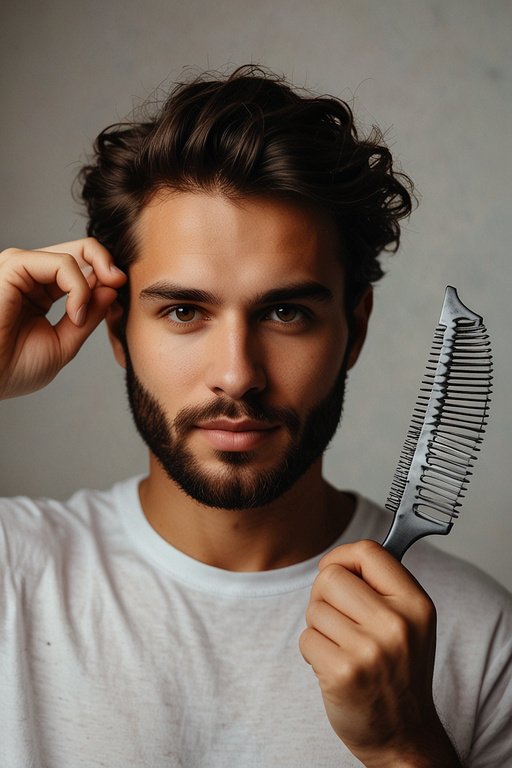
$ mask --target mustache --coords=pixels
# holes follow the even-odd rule
[[[238,402],[221,398],[216,399],[201,406],[192,406],[183,408],[177,415],[173,421],[173,427],[178,435],[182,436],[190,429],[199,423],[220,418],[225,418],[235,420],[246,418],[266,424],[272,424],[279,423],[283,425],[293,434],[298,434],[300,427],[300,420],[295,411],[290,408],[266,406],[248,399]]]

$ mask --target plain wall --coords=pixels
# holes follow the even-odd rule
[[[0,29],[1,97],[0,144],[2,159],[0,247],[39,247],[83,236],[84,220],[70,193],[71,183],[97,132],[174,80],[205,69],[226,68],[253,61],[284,74],[298,85],[340,96],[353,104],[362,126],[380,125],[399,163],[415,182],[422,201],[405,229],[400,254],[384,260],[389,274],[376,289],[373,322],[363,355],[349,380],[343,425],[326,457],[326,475],[338,486],[356,489],[384,504],[411,414],[447,283],[456,285],[464,302],[484,316],[491,334],[495,358],[495,386],[489,427],[460,518],[450,536],[435,543],[472,561],[512,588],[510,474],[512,359],[509,337],[512,318],[510,250],[511,235],[510,156],[512,49],[510,42],[512,6],[508,0],[326,0],[315,3],[293,0],[145,1],[54,0],[47,2],[4,0]],[[120,478],[147,470],[146,451],[132,425],[125,399],[123,373],[114,363],[102,325],[68,367],[42,392],[0,404],[0,494],[65,497],[78,487],[106,487]]]

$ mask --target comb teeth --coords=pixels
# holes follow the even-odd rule
[[[488,417],[492,375],[492,358],[489,339],[481,318],[466,308],[458,299],[455,289],[448,287],[439,326],[436,329],[422,384],[385,507],[396,514],[411,511],[420,517],[440,525],[437,532],[446,533],[457,516],[477,454]]]

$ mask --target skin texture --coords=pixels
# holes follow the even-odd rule
[[[171,422],[186,408],[203,408],[219,400],[243,410],[244,403],[257,401],[265,409],[292,409],[302,427],[309,412],[330,392],[347,354],[348,325],[344,309],[344,281],[337,238],[329,221],[321,214],[284,201],[255,199],[233,202],[219,195],[183,193],[158,197],[144,211],[138,226],[139,258],[130,270],[131,304],[125,333],[134,372]],[[253,510],[214,510],[186,495],[152,456],[150,477],[141,484],[141,498],[148,521],[167,541],[188,554],[216,566],[236,570],[260,570],[290,565],[326,548],[351,517],[353,500],[332,490],[322,477],[319,458],[283,497]],[[250,448],[250,458],[242,468],[246,479],[279,465],[294,437],[277,417],[259,443]],[[205,434],[198,429],[184,433],[183,444],[205,472],[222,484],[229,468]],[[304,297],[284,305],[297,311],[291,322],[283,322],[276,313],[281,304],[264,296],[270,291],[314,283],[329,291],[329,298]],[[372,297],[368,291],[356,311],[354,339],[347,366],[354,364],[364,338]],[[212,293],[207,299],[185,302],[155,294],[170,283],[183,289]],[[122,365],[126,365],[124,346],[119,340],[119,319],[112,310],[109,318],[115,355]],[[187,320],[179,323],[175,314],[179,307]]]
[[[109,253],[91,238],[31,252],[11,249],[0,254],[0,397],[10,397],[43,387],[71,358],[105,315],[116,359],[124,367],[128,348],[133,371],[172,432],[181,422],[180,445],[222,486],[237,471],[246,483],[279,464],[315,408],[333,389],[345,361],[350,370],[363,344],[371,308],[371,290],[366,291],[353,311],[351,340],[344,304],[344,274],[337,235],[325,215],[295,203],[269,198],[254,198],[233,202],[217,194],[179,193],[155,196],[138,221],[139,254],[129,273],[131,303],[126,325],[114,296],[126,277],[113,269]],[[432,674],[435,652],[435,610],[429,598],[404,567],[374,542],[360,542],[336,548],[322,559],[312,592],[299,649],[317,676],[327,716],[336,734],[367,768],[453,768],[460,763],[438,718],[432,699]],[[222,569],[254,571],[292,565],[327,549],[345,528],[354,510],[352,497],[334,489],[323,479],[320,455],[285,493],[262,506],[226,509],[201,502],[186,493],[150,451],[150,473],[140,486],[141,503],[148,521],[163,538],[191,556]],[[44,317],[53,302],[67,293],[66,314],[54,328]],[[204,415],[211,408],[224,422],[204,423]],[[302,286],[300,296],[282,298],[291,285]],[[259,407],[247,423],[248,402]]]

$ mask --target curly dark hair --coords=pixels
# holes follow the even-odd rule
[[[135,225],[142,209],[159,188],[169,188],[179,191],[216,191],[232,198],[274,194],[309,202],[329,212],[338,227],[347,279],[348,298],[354,300],[369,283],[377,281],[384,274],[377,258],[382,251],[397,251],[400,237],[399,220],[410,214],[412,185],[408,177],[393,170],[392,156],[376,127],[368,138],[360,138],[349,105],[337,98],[315,95],[292,88],[285,80],[259,67],[244,65],[225,78],[206,73],[189,82],[177,84],[153,118],[115,124],[102,131],[96,139],[92,161],[80,171],[81,196],[88,210],[88,232],[105,246],[122,269],[138,258]]]

